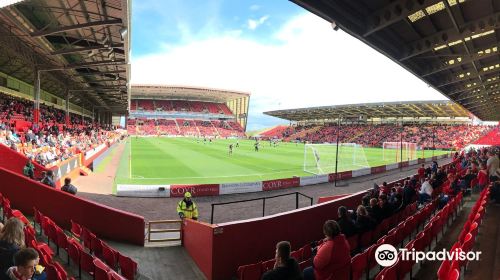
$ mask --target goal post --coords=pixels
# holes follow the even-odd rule
[[[334,173],[335,171],[337,148],[337,144],[306,144],[304,148],[304,164],[303,169],[305,172],[317,175],[323,174]],[[339,143],[337,169],[338,171],[351,170],[369,167],[364,150],[362,145],[354,143]]]
[[[410,142],[383,142],[383,161],[393,161],[397,162],[406,161],[417,159],[417,144]]]

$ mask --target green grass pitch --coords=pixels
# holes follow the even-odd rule
[[[261,141],[259,152],[254,151],[254,140],[239,140],[239,148],[234,147],[232,156],[228,152],[229,143],[235,144],[237,140],[233,139],[217,139],[211,143],[191,138],[165,138],[151,137],[147,138],[131,137],[122,156],[115,183],[120,184],[182,184],[215,183],[246,182],[312,175],[303,171],[305,159],[304,150],[304,144],[286,143],[279,143],[277,147],[270,146],[268,141]],[[379,148],[363,148],[365,158],[357,151],[355,163],[349,146],[340,150],[339,155],[338,171],[357,169],[362,168],[359,164],[363,162],[370,166],[378,166],[396,162],[395,150],[393,155],[388,155],[386,150],[386,160],[383,159],[383,150]],[[334,172],[335,146],[318,149],[322,171],[326,173]],[[310,168],[316,168],[313,153],[309,152],[306,161]],[[425,157],[447,153],[446,151],[425,151]],[[417,156],[422,158],[422,152],[417,150]]]

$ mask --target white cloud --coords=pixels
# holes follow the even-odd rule
[[[260,9],[260,6],[256,4],[252,5],[251,5],[249,9],[252,11],[256,11]]]
[[[261,18],[254,20],[255,19],[250,19],[247,21],[247,25],[248,29],[253,30],[254,30],[259,26],[263,24],[269,17],[267,14],[266,16],[262,16]]]
[[[342,31],[333,31],[329,23],[311,14],[305,14],[292,19],[281,27],[273,36],[276,44],[262,43],[244,38],[244,35],[220,32],[220,36],[159,50],[159,52],[151,55],[132,58],[132,83],[201,86],[246,91],[251,93],[250,129],[259,125],[252,122],[252,116],[256,116],[254,120],[261,121],[262,111],[304,107],[359,103],[419,100],[437,100],[446,98],[389,59]]]

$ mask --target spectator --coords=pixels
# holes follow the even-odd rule
[[[426,178],[425,182],[422,184],[421,189],[419,194],[420,198],[419,197],[420,204],[424,204],[427,201],[431,199],[432,191],[433,193],[433,188],[430,182],[429,178]]]
[[[368,216],[368,213],[363,205],[359,205],[357,209],[357,217],[355,225],[357,229],[358,233],[363,233],[374,228],[375,224],[375,222],[372,218]]]
[[[23,169],[23,174],[28,177],[32,179],[34,179],[34,175],[35,167],[32,161],[32,158],[29,158],[26,164]]]
[[[313,266],[304,269],[304,280],[324,280],[336,278],[338,272],[345,269],[345,270],[349,271],[351,258],[350,255],[350,248],[346,238],[340,231],[340,227],[336,221],[332,220],[327,220],[323,227],[323,231],[325,238],[321,244],[317,248],[317,253],[314,257],[313,262]]]
[[[45,273],[44,271],[42,276],[40,271],[38,273],[37,269],[39,261],[39,256],[36,250],[32,248],[24,248],[15,253],[14,260],[15,266],[10,267],[7,271],[6,275],[9,279],[13,280],[17,280],[21,279],[23,280],[36,279],[46,279]],[[42,277],[36,277],[35,273],[39,274]]]
[[[403,188],[403,196],[402,194],[403,206],[401,207],[404,207],[412,203],[415,199],[416,192],[414,186],[411,186],[411,184],[405,184],[405,185]]]
[[[23,223],[19,219],[12,217],[5,224],[0,234],[0,279],[3,280],[9,279],[7,276],[6,271],[15,264],[13,262],[13,257],[16,252],[25,246],[24,239]]]
[[[71,183],[71,178],[67,177],[68,178],[65,178],[63,187],[61,189],[62,191],[67,192],[71,194],[76,195],[77,191],[77,188],[73,185]]]
[[[338,223],[340,227],[342,233],[347,237],[354,236],[357,232],[357,230],[353,220],[352,219],[346,207],[342,206],[341,205],[338,209],[338,219],[339,217]]]
[[[384,182],[383,181],[382,186],[380,190],[382,194],[384,194],[388,195],[390,192],[390,188],[387,183],[388,182]]]
[[[425,168],[423,163],[420,168],[418,170],[418,178],[421,179],[425,178]]]
[[[373,216],[372,217],[375,221],[379,222],[383,220],[382,210],[381,209],[378,203],[378,199],[374,198],[373,197],[370,201],[370,205],[371,211]]]
[[[477,175],[478,185],[479,190],[482,191],[485,186],[487,185],[488,181],[488,172],[485,164],[481,164],[481,169],[479,170]]]
[[[389,204],[388,200],[387,195],[384,194],[379,197],[379,204],[381,211],[381,220],[388,218],[393,215],[394,210],[393,206]]]
[[[273,270],[267,272],[262,276],[262,280],[300,280],[303,278],[298,263],[294,258],[290,257],[291,247],[289,241],[282,241],[277,243],[276,247],[275,258],[276,261]]]
[[[378,198],[378,197],[380,193],[380,186],[379,188],[378,184],[374,183],[373,187],[371,191],[371,195],[370,193],[371,198]]]
[[[44,177],[41,181],[41,183],[42,183],[53,188],[55,188],[55,184],[53,176],[54,175],[52,170],[48,170],[50,171],[47,171]]]
[[[489,152],[488,150],[488,159],[486,165],[487,165],[488,173],[490,181],[495,181],[499,178],[500,178],[499,170],[498,170],[500,166],[500,162],[498,157],[495,153],[490,150]]]

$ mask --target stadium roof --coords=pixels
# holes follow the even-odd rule
[[[264,112],[264,114],[292,121],[320,120],[325,119],[336,119],[340,116],[343,118],[356,118],[363,117],[367,119],[376,118],[386,118],[391,117],[398,118],[411,117],[415,118],[420,117],[468,117],[469,113],[459,105],[449,101],[409,101],[407,102],[371,103],[328,106],[305,108],[272,111]]]
[[[192,100],[210,102],[223,103],[237,99],[250,96],[249,93],[234,91],[207,88],[183,86],[148,85],[132,85],[131,90],[131,99],[161,99],[184,100]]]
[[[462,105],[479,118],[486,121],[495,121],[500,120],[500,60],[499,52],[500,1],[493,0],[336,0],[290,0],[332,23],[334,29],[340,28],[387,56],[446,96]]]
[[[70,102],[89,108],[96,107],[116,113],[126,112],[129,92],[128,85],[130,74],[129,60],[130,20],[129,0],[64,1],[54,0],[26,0],[0,9],[0,71],[30,84],[34,84],[36,70],[41,70],[41,88],[62,98],[66,98],[66,88],[70,93]],[[0,3],[1,8],[6,3]]]

